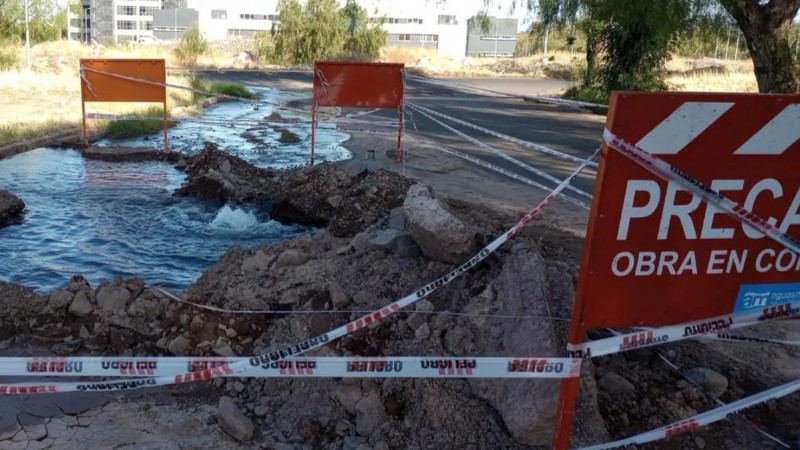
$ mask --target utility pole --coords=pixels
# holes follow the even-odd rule
[[[30,0],[24,0],[25,4],[24,3],[25,9],[25,26],[26,48],[26,67],[27,71],[31,71],[30,48],[30,36],[29,25],[30,19],[29,8],[29,4]]]

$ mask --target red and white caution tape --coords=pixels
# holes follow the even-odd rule
[[[337,339],[354,333],[393,314],[401,309],[411,305],[425,298],[435,291],[447,285],[471,269],[506,242],[517,234],[519,230],[531,221],[579,174],[599,152],[595,153],[558,185],[550,194],[506,232],[487,245],[469,260],[444,276],[420,288],[414,292],[380,309],[332,330],[284,349],[262,354],[250,359],[233,363],[221,368],[198,371],[191,371],[173,376],[158,376],[129,381],[96,382],[91,384],[91,390],[123,390],[147,387],[173,385],[178,383],[216,378],[228,375],[235,376],[244,373],[251,367],[269,365],[293,358],[323,346]],[[33,385],[17,386],[14,393],[21,393],[19,388],[24,388],[26,393],[57,392],[59,387],[45,383]],[[88,390],[84,384],[86,383],[60,387],[64,389]],[[9,386],[5,392],[11,393]]]
[[[726,405],[671,424],[666,426],[617,441],[586,447],[579,450],[601,450],[625,448],[631,445],[643,444],[667,438],[694,430],[694,429],[720,421],[747,408],[763,403],[769,400],[784,397],[800,390],[800,380],[796,380],[739,400]]]
[[[673,182],[734,218],[748,225],[800,255],[800,241],[789,235],[757,215],[719,193],[706,186],[696,179],[643,149],[618,137],[606,128],[604,132],[604,139],[609,147],[621,153],[652,173],[666,180]]]
[[[666,343],[695,338],[717,332],[744,327],[766,320],[781,319],[800,315],[800,302],[794,302],[783,305],[766,308],[761,313],[749,313],[731,314],[680,324],[644,330],[610,337],[580,344],[568,344],[568,354],[573,357],[584,357],[588,358],[606,355],[639,348],[649,347]]]
[[[302,357],[267,364],[257,357],[78,357],[0,357],[0,376],[91,377],[178,377],[187,373],[218,369],[221,377],[337,377],[352,378],[375,377],[406,378],[538,378],[557,379],[579,376],[581,359],[557,358],[461,357],[384,356],[380,357]],[[246,365],[246,370],[235,374],[229,367],[237,364]]]
[[[738,342],[763,343],[796,346],[800,346],[800,341],[788,340],[783,340],[767,338],[753,337],[716,333],[703,336],[700,338],[702,339],[723,341]]]
[[[468,161],[516,180],[529,185],[547,191],[551,189],[541,184],[495,165],[446,146],[437,144],[431,140],[416,135],[411,137],[431,146],[440,151]],[[561,196],[561,198],[583,209],[587,210],[591,209],[588,205],[578,200],[568,196]]]
[[[525,147],[556,157],[579,163],[584,162],[581,158],[558,151],[542,145],[526,141],[476,125],[471,123],[424,107],[407,101],[407,105],[418,109],[441,118],[484,133],[516,144]],[[588,165],[591,167],[598,167],[598,164],[593,162]]]
[[[455,85],[467,89],[491,93],[501,97],[514,98],[544,103],[561,104],[569,106],[578,106],[598,108],[608,109],[608,105],[587,102],[546,96],[533,96],[529,95],[508,93],[479,87],[456,83],[446,83],[426,78],[416,77],[417,80],[433,84],[437,84],[449,87]]]
[[[716,396],[708,392],[691,378],[685,375],[678,366],[665,357],[663,354],[658,354],[661,360],[678,374],[686,381],[691,384],[700,391],[708,398],[715,402],[719,406],[726,406],[727,404],[723,402]],[[792,447],[775,436],[765,431],[745,417],[739,416],[741,420],[751,426],[760,434],[786,448],[790,448]]]
[[[418,107],[410,104],[411,108],[451,132],[459,136],[483,149],[539,176],[555,183],[560,183],[557,178],[541,170],[531,166],[510,156],[503,152],[450,126],[438,120]],[[586,198],[591,199],[592,195],[570,185],[567,189]]]

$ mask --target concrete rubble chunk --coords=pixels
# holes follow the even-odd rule
[[[394,229],[384,229],[373,232],[369,235],[368,244],[373,247],[389,252],[394,253],[402,257],[418,257],[420,252],[419,248],[411,235]]]
[[[107,313],[124,314],[129,300],[131,299],[131,294],[126,288],[118,285],[111,284],[101,287],[97,292],[96,296],[98,304],[103,311]]]
[[[328,284],[328,291],[334,308],[340,308],[347,305],[349,301],[348,297],[343,288],[338,282],[332,282]]]
[[[231,397],[223,396],[220,400],[218,407],[218,417],[221,430],[236,439],[242,442],[246,442],[251,440],[253,436],[254,428],[252,421],[241,412]]]
[[[722,395],[726,392],[729,383],[727,378],[717,372],[707,368],[698,367],[690,370],[686,373],[686,376],[700,386],[704,390],[710,394],[718,397]]]
[[[77,317],[84,317],[90,314],[94,309],[85,292],[79,291],[75,296],[70,305],[68,309],[69,313]]]
[[[429,187],[418,183],[410,187],[404,201],[403,208],[410,233],[424,255],[436,260],[451,264],[457,264],[465,262],[475,251],[477,247],[474,235],[465,224],[446,209],[435,196],[433,190]]]
[[[367,396],[358,401],[355,407],[356,413],[356,430],[359,435],[366,436],[371,436],[386,419],[384,413],[380,395],[377,391],[371,391]]]
[[[69,291],[62,289],[54,289],[49,296],[49,304],[52,308],[56,310],[61,309],[68,307],[71,303],[73,299],[73,295]]]
[[[623,397],[624,396],[632,396],[635,392],[635,386],[630,382],[621,376],[613,372],[607,372],[598,380],[598,387],[612,395]]]
[[[280,254],[277,259],[275,263],[275,267],[299,266],[305,264],[309,259],[309,257],[303,253],[297,250],[289,249]]]
[[[172,340],[168,345],[168,350],[174,355],[185,355],[189,348],[190,344],[187,338],[181,335],[179,335]]]

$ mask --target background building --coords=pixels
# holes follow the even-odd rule
[[[199,19],[199,15],[196,10],[185,8],[172,8],[155,11],[153,17],[153,35],[156,39],[163,40],[176,40],[181,39],[185,31],[194,24],[198,23]]]
[[[206,39],[213,41],[236,37],[251,37],[255,32],[277,29],[280,23],[277,8],[278,0],[82,0],[84,17],[70,15],[70,38],[90,41],[119,43],[155,37],[160,40],[180,39],[187,28],[197,23]],[[420,47],[436,51],[440,55],[455,58],[467,56],[514,56],[518,19],[490,17],[489,33],[483,33],[477,22],[470,18],[476,12],[457,1],[450,1],[443,4],[430,0],[359,0],[360,5],[367,10],[373,23],[382,23],[387,33],[387,46]]]
[[[518,20],[514,18],[503,18],[489,17],[488,30],[484,32],[478,20],[474,18],[470,19],[468,25],[466,56],[475,57],[485,56],[496,57],[513,57],[516,49],[516,38],[518,26]]]

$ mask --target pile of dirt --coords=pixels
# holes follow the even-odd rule
[[[214,143],[206,143],[202,152],[187,160],[188,180],[176,193],[180,195],[192,195],[200,198],[241,203],[269,203],[273,205],[270,215],[275,220],[314,226],[327,226],[330,233],[336,236],[353,236],[391,209],[401,205],[411,182],[398,174],[386,170],[366,171],[353,176],[337,165],[326,163],[291,171],[278,171],[257,168],[239,158],[222,151]]]
[[[124,355],[249,355],[278,350],[324,333],[364,314],[356,311],[375,310],[456,268],[451,264],[434,261],[419,253],[411,255],[382,240],[389,229],[402,236],[412,233],[394,211],[384,215],[352,239],[335,237],[325,229],[314,235],[256,248],[230,250],[180,297],[195,303],[235,309],[273,310],[275,315],[235,315],[214,313],[176,302],[137,279],[116,279],[93,288],[78,275],[64,288],[43,296],[15,284],[0,283],[0,317],[4,338],[27,336],[49,345],[56,354],[98,353]],[[325,448],[428,448],[433,447],[524,448],[549,445],[558,391],[556,380],[425,380],[379,379],[249,379],[220,379],[209,382],[235,401],[254,425],[253,440]],[[548,319],[550,314],[564,314],[571,309],[575,268],[541,257],[535,235],[529,232],[480,263],[473,270],[409,309],[318,349],[316,355],[361,356],[550,356],[563,354],[566,322]],[[586,376],[575,442],[587,444],[608,439],[595,402],[596,390],[591,376]],[[456,208],[449,209],[470,228],[479,228],[487,214],[465,216]],[[490,315],[521,316],[514,320],[501,320]]]
[[[259,169],[210,145],[188,163],[189,178],[181,193],[238,202],[274,202],[273,216],[329,225],[315,234],[249,249],[231,248],[179,297],[187,302],[236,310],[263,310],[273,314],[222,314],[179,302],[140,279],[115,279],[93,287],[78,274],[63,288],[42,295],[17,284],[0,282],[0,350],[31,340],[49,346],[53,354],[158,355],[251,355],[283,350],[383,307],[455,269],[458,245],[482,247],[515,220],[510,216],[462,201],[438,199],[432,190],[385,170],[352,175],[332,164],[283,172]],[[413,379],[372,378],[247,379],[229,378],[200,383],[221,398],[215,419],[224,432],[240,440],[252,440],[267,448],[376,449],[403,448],[549,448],[558,398],[557,380]],[[395,356],[493,356],[526,357],[563,356],[582,244],[574,235],[533,223],[466,273],[405,310],[310,352],[308,356],[390,357]],[[692,341],[630,351],[584,361],[571,445],[576,447],[610,441],[668,424],[714,407],[714,402],[683,378],[690,377],[729,402],[795,378],[800,351],[792,348],[740,347],[747,344]],[[698,449],[780,448],[757,431],[753,423],[787,440],[797,439],[799,408],[796,396],[747,410],[740,417],[653,444],[651,448]],[[432,239],[458,231],[459,240]],[[661,355],[679,366],[677,371],[662,361]]]
[[[8,191],[0,189],[0,228],[10,223],[20,220],[26,204],[20,198]]]

